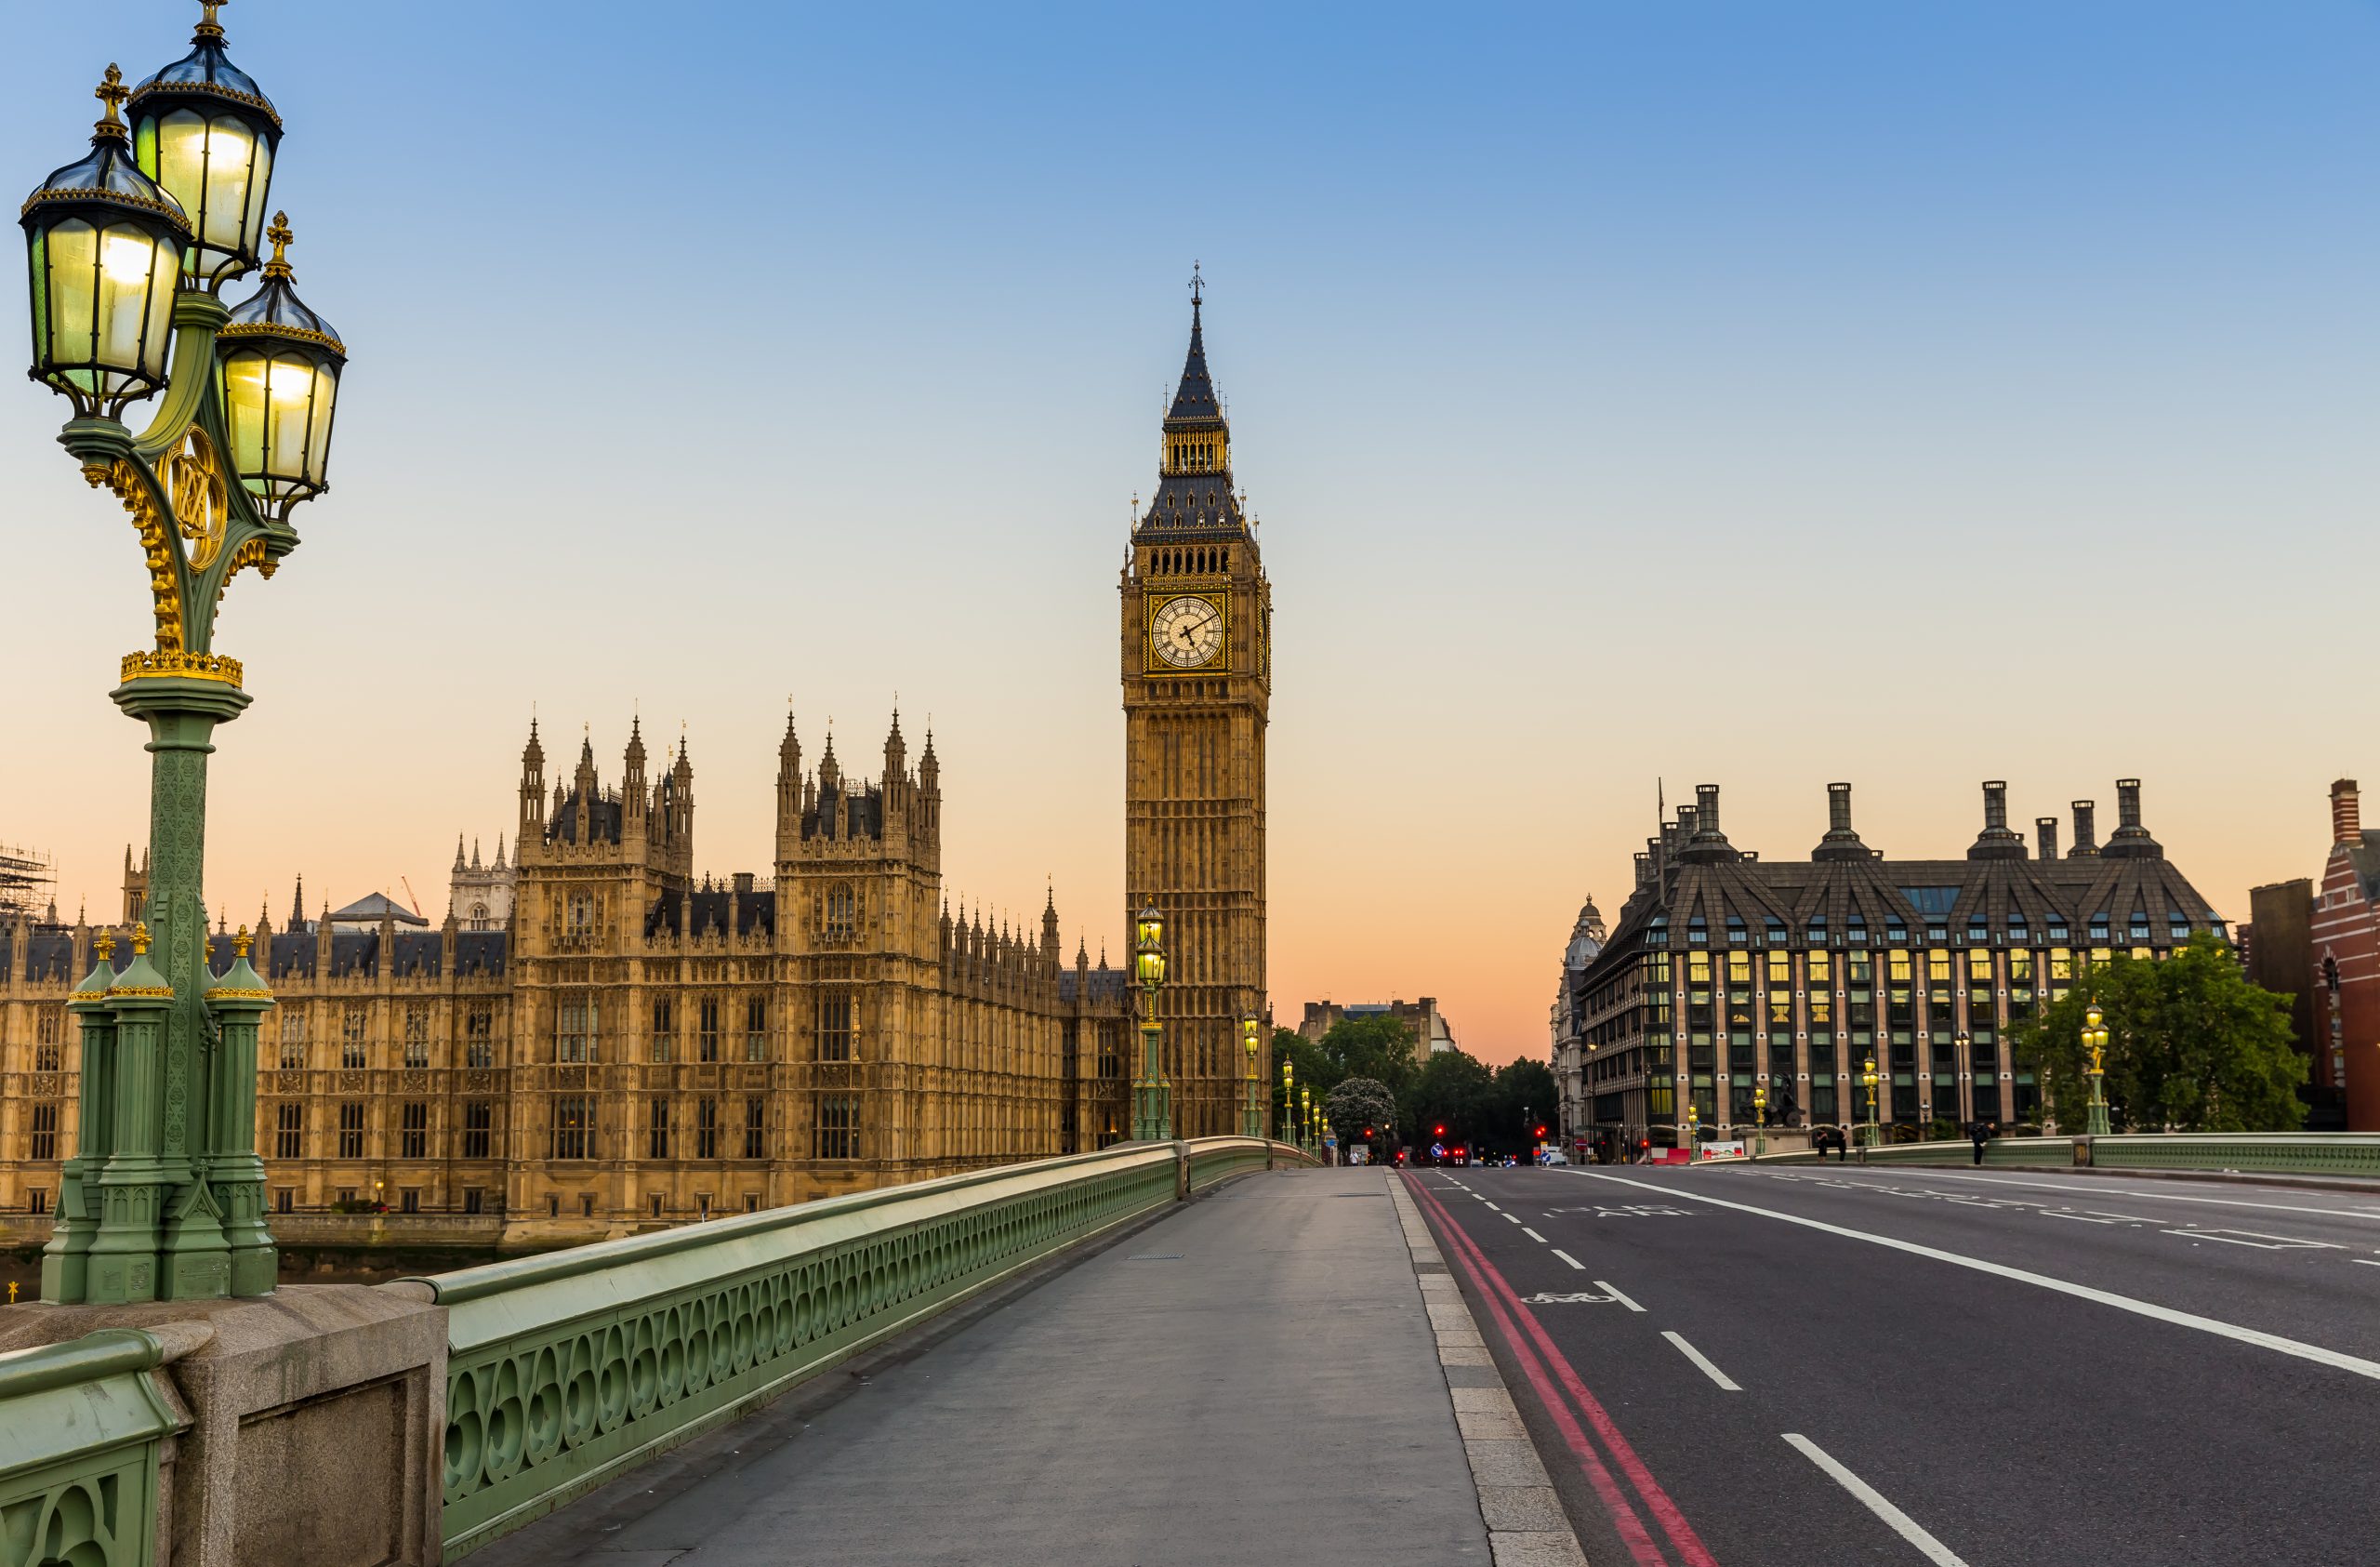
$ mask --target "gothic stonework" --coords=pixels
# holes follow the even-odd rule
[[[931,737],[912,766],[896,717],[875,780],[846,775],[829,740],[810,772],[790,722],[780,747],[774,875],[698,876],[694,870],[694,773],[684,747],[651,777],[642,737],[632,730],[617,787],[602,784],[588,744],[569,779],[548,787],[535,727],[523,757],[509,929],[465,930],[455,909],[437,931],[336,929],[327,917],[258,936],[275,1004],[259,1029],[257,1135],[270,1206],[284,1241],[324,1232],[306,1215],[384,1202],[391,1217],[527,1243],[607,1234],[1104,1146],[1123,1135],[1130,1002],[1122,971],[1062,957],[1053,897],[1034,932],[947,909],[940,873],[943,796]],[[63,1003],[92,961],[93,928],[20,923],[0,928],[0,1230],[38,1235],[59,1196],[59,1162],[74,1151],[78,1047]],[[210,937],[210,968],[230,967],[231,936]]]
[[[1228,426],[1205,363],[1199,299],[1195,290],[1192,334],[1179,389],[1163,424],[1159,486],[1133,529],[1130,559],[1121,577],[1121,677],[1126,725],[1126,915],[1151,903],[1165,916],[1170,966],[1158,1006],[1177,1136],[1236,1134],[1248,1071],[1238,1020],[1265,1011],[1265,742],[1270,690],[1270,592],[1255,531],[1232,486]],[[1255,1070],[1267,1094],[1272,1075],[1268,1029]]]

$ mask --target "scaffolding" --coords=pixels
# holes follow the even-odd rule
[[[12,923],[23,919],[44,923],[55,921],[56,873],[53,860],[46,853],[19,846],[0,845],[0,923]]]

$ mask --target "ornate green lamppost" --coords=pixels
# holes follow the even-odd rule
[[[67,397],[73,409],[59,442],[130,513],[146,560],[155,626],[154,647],[125,657],[112,700],[148,727],[152,769],[150,884],[126,969],[115,974],[106,948],[73,1003],[83,1031],[82,1137],[61,1175],[59,1216],[43,1261],[44,1299],[103,1304],[270,1294],[278,1270],[254,1138],[255,1022],[272,999],[242,951],[221,977],[211,973],[202,891],[206,768],[214,730],[247,706],[241,665],[211,646],[217,608],[231,577],[247,566],[269,578],[299,539],[286,521],[289,508],[323,491],[344,344],[294,293],[284,219],[265,219],[281,119],[255,83],[227,59],[218,3],[206,3],[189,54],[128,92],[112,64],[96,94],[105,106],[86,155],[56,170],[25,200],[33,378]],[[260,289],[237,308],[221,301],[223,286],[256,270],[263,240],[274,244]],[[147,429],[136,436],[122,420],[127,405],[163,393]]]
[[[1263,1114],[1260,1102],[1260,1082],[1258,1066],[1260,1022],[1254,1014],[1244,1016],[1242,1027],[1246,1059],[1243,1135],[1261,1139],[1263,1135]]]
[[[1881,1131],[1879,1114],[1879,1075],[1873,1055],[1866,1058],[1860,1080],[1867,1091],[1870,1114],[1868,1119],[1867,1146],[1872,1148],[1880,1146]]]
[[[1134,1139],[1144,1141],[1164,1141],[1172,1139],[1170,1083],[1162,1074],[1160,1061],[1161,1026],[1157,1019],[1157,996],[1165,977],[1166,960],[1162,949],[1163,919],[1155,906],[1147,906],[1136,917],[1135,974],[1144,990],[1144,1005],[1141,1030],[1144,1045],[1142,1072],[1134,1084]]]
[[[1300,1146],[1311,1154],[1315,1151],[1315,1118],[1309,1088],[1302,1086],[1299,1090],[1300,1102],[1299,1135]]]
[[[2110,1135],[2109,1109],[2103,1091],[2104,1056],[2109,1038],[2100,1007],[2095,1002],[2087,1009],[2084,1028],[2081,1032],[2082,1042],[2090,1054],[2090,1065],[2087,1070],[2092,1083],[2088,1108],[2088,1132],[2095,1136]]]

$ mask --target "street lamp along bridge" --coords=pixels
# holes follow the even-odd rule
[[[93,486],[106,486],[131,514],[144,551],[155,621],[154,647],[126,656],[112,699],[151,730],[151,883],[122,973],[106,945],[73,1001],[84,1038],[79,1149],[61,1172],[59,1216],[43,1261],[43,1297],[51,1302],[109,1304],[271,1294],[278,1272],[254,1135],[257,1021],[273,999],[248,960],[245,928],[226,973],[212,973],[203,894],[206,768],[214,731],[248,705],[241,663],[213,649],[215,614],[231,578],[249,566],[267,578],[298,541],[287,513],[324,490],[345,344],[298,296],[286,253],[295,234],[268,199],[283,122],[257,84],[228,59],[218,0],[206,0],[189,53],[130,90],[112,63],[96,93],[104,107],[86,155],[55,170],[25,201],[33,378],[67,397],[74,411],[59,438]],[[259,267],[262,286],[236,308],[222,302],[223,288]],[[136,436],[123,421],[128,405],[161,395],[151,423]]]

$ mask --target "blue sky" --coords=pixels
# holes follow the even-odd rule
[[[505,830],[529,705],[615,765],[630,710],[690,737],[708,867],[765,870],[770,770],[788,695],[813,746],[832,716],[844,755],[873,753],[894,693],[942,738],[955,889],[1017,911],[1038,910],[1046,877],[1094,948],[1123,928],[1115,595],[1129,497],[1153,481],[1160,401],[1179,369],[1191,261],[1209,278],[1209,344],[1277,595],[1272,769],[1274,1002],[1436,994],[1466,1042],[1497,1058],[1538,1046],[1558,945],[1586,891],[1617,907],[1655,784],[1725,783],[1734,835],[1771,855],[1806,853],[1831,778],[1854,779],[1868,841],[1899,853],[1958,853],[1976,830],[1977,779],[2006,777],[2024,819],[2144,776],[2151,826],[2221,912],[2244,916],[2246,886],[2313,868],[2332,776],[2378,772],[2358,584],[2375,564],[2380,8],[2365,2],[1097,7],[335,6],[239,0],[223,12],[232,48],[290,122],[274,192],[297,226],[298,285],[353,351],[329,496],[296,514],[308,543],[278,579],[234,588],[218,645],[247,660],[256,706],[220,742],[210,891],[244,913],[297,872],[338,900],[406,877],[434,919],[454,833]],[[56,759],[0,786],[0,836],[52,848],[70,893],[108,889],[146,786],[135,733],[99,695],[147,618],[130,537],[49,443],[65,407],[26,382],[7,396],[0,464],[26,596],[0,643],[20,671],[0,716]],[[0,146],[24,189],[76,152],[107,60],[138,78],[181,51],[194,4],[122,0],[20,21]]]

